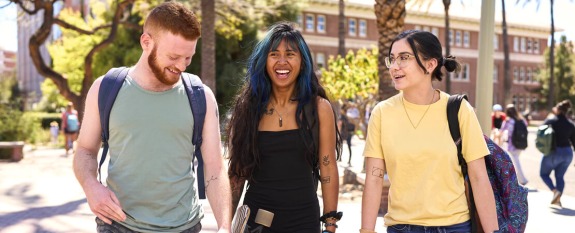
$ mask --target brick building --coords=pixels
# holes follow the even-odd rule
[[[540,85],[535,79],[536,71],[544,66],[544,52],[547,47],[549,28],[508,22],[508,37],[510,57],[511,74],[513,81],[511,90],[514,102],[520,111],[532,108],[531,103],[538,99],[540,95],[529,91],[536,88]],[[325,67],[330,56],[336,56],[338,48],[338,0],[311,0],[308,6],[304,8],[298,18],[298,24],[312,51],[317,67]],[[480,21],[476,18],[469,18],[457,16],[450,16],[450,32],[451,54],[457,57],[463,67],[460,73],[451,75],[451,87],[452,93],[464,93],[468,94],[472,103],[474,102],[477,71]],[[346,25],[346,36],[345,40],[346,50],[356,50],[362,48],[377,48],[378,33],[373,5],[375,1],[359,0],[347,0],[345,9]],[[404,30],[417,29],[429,31],[436,35],[443,44],[445,40],[444,15],[407,8]],[[493,99],[494,103],[503,103],[503,48],[501,22],[496,21],[494,41]],[[444,89],[445,82],[436,82],[436,88]]]
[[[16,52],[10,51],[5,50],[0,48],[0,77],[4,78],[4,77],[14,73],[16,72]]]

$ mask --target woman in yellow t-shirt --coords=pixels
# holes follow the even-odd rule
[[[380,204],[384,178],[387,174],[391,185],[389,193],[388,211],[384,218],[388,233],[403,232],[421,232],[432,229],[442,232],[470,232],[471,228],[468,204],[466,200],[463,176],[458,162],[457,149],[450,134],[446,111],[449,94],[433,88],[432,81],[442,79],[441,66],[450,72],[460,69],[460,64],[451,56],[443,57],[441,44],[435,35],[426,31],[410,30],[402,33],[392,42],[390,52],[385,60],[395,87],[400,93],[380,103],[373,109],[369,124],[364,156],[366,157],[366,180],[362,203],[362,223],[360,232],[373,232]],[[459,119],[463,142],[463,155],[468,164],[469,175],[482,227],[487,232],[498,231],[498,225],[494,198],[487,175],[483,157],[489,154],[481,129],[472,107],[467,101],[463,101],[459,114]]]

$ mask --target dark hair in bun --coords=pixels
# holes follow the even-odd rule
[[[441,81],[443,74],[440,67],[444,66],[448,72],[459,72],[461,66],[454,56],[443,57],[441,43],[435,35],[427,31],[415,30],[408,30],[399,34],[391,43],[390,48],[392,48],[394,43],[399,40],[404,39],[407,41],[414,53],[417,62],[421,69],[426,70],[421,60],[421,59],[425,60],[436,59],[438,64],[432,72],[432,78]],[[388,56],[390,56],[391,51],[390,49]]]

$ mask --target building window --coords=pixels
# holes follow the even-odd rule
[[[365,20],[359,20],[359,36],[362,37],[367,37],[367,21]]]
[[[538,39],[534,39],[532,43],[533,51],[533,53],[538,54],[539,54],[539,46]]]
[[[453,40],[454,42],[453,37],[453,30],[450,30],[449,33],[449,44],[452,45],[453,45]]]
[[[527,51],[528,53],[532,53],[532,41],[529,37],[527,40],[526,48],[527,46]]]
[[[496,34],[494,34],[493,42],[493,46],[494,50],[498,50],[499,48],[499,44],[498,35]]]
[[[493,83],[497,83],[498,81],[498,67],[495,63],[493,69]]]
[[[318,15],[317,18],[317,32],[321,33],[325,33],[326,31],[326,19],[324,15]]]
[[[431,31],[429,26],[423,26],[423,31],[431,32],[429,31]]]
[[[524,67],[520,67],[519,70],[519,80],[517,81],[522,82],[526,81],[525,78],[525,76]]]
[[[464,47],[468,48],[469,46],[470,48],[470,32],[468,31],[464,31],[463,38],[463,43]]]
[[[356,20],[354,19],[349,19],[348,24],[348,34],[351,36],[356,36],[357,32],[356,34],[356,29],[357,25],[356,24]]]
[[[455,42],[456,46],[461,46],[462,44],[461,31],[457,30],[455,33]]]
[[[520,44],[521,52],[526,52],[526,39],[527,38],[523,37],[522,36]]]
[[[519,37],[514,37],[513,50],[514,52],[518,52],[519,50]]]
[[[317,68],[320,69],[325,67],[325,55],[322,53],[317,53],[316,56],[316,60]]]
[[[314,32],[314,15],[308,15],[310,14],[306,15],[306,32]]]
[[[461,68],[460,72],[456,74],[452,73],[451,78],[452,80],[463,81],[468,81],[469,79],[469,65],[465,63],[463,63],[462,65],[461,63]]]
[[[526,83],[531,83],[533,82],[532,77],[532,71],[530,67],[527,67],[526,70]]]
[[[439,38],[439,29],[436,27],[432,27],[431,33],[435,35],[435,36]]]
[[[518,71],[517,67],[514,67],[513,70],[513,81],[518,82],[518,76],[519,78]]]
[[[302,28],[303,22],[303,16],[300,14],[299,13],[296,17],[296,21],[298,28]]]
[[[415,25],[414,29],[417,30],[421,30],[421,26],[419,25]]]
[[[513,95],[512,100],[513,98],[512,103],[515,105],[517,105],[518,101],[518,97],[515,95]]]

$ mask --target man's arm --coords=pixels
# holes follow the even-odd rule
[[[111,224],[111,220],[118,221],[124,221],[126,217],[122,210],[119,202],[114,193],[97,181],[97,166],[98,168],[97,156],[101,143],[101,131],[98,106],[98,92],[101,82],[101,78],[94,82],[87,95],[83,120],[85,123],[81,129],[79,137],[77,141],[77,151],[73,161],[73,167],[75,175],[86,195],[87,200],[91,210],[95,215],[106,223]]]
[[[213,210],[218,226],[220,232],[229,232],[231,227],[231,193],[229,180],[221,149],[221,143],[219,123],[219,114],[216,100],[213,93],[208,87],[204,85],[206,100],[206,114],[202,136],[203,140],[201,148],[204,163],[205,187],[207,198]]]
[[[339,188],[339,180],[338,169],[336,159],[336,139],[335,118],[330,103],[326,100],[322,98],[318,98],[318,102],[319,128],[320,132],[319,137],[319,150],[320,178],[323,200],[323,214],[333,211],[337,211]],[[326,229],[335,233],[336,227],[334,226],[330,226]],[[335,223],[335,220],[328,220],[329,223]]]

